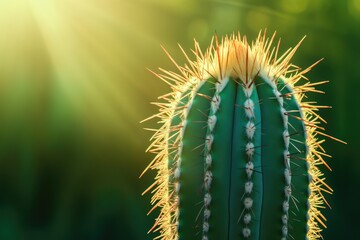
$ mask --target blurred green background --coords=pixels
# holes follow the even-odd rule
[[[153,235],[146,234],[157,214],[147,215],[150,195],[139,196],[151,182],[155,173],[148,173],[139,181],[139,175],[153,157],[145,152],[151,132],[143,131],[142,127],[157,127],[156,120],[140,125],[139,121],[155,113],[157,109],[148,103],[171,90],[146,70],[161,67],[171,70],[175,69],[161,49],[162,44],[180,64],[185,61],[178,48],[178,42],[186,49],[192,48],[194,36],[205,50],[214,32],[219,35],[230,34],[239,30],[253,40],[260,29],[268,28],[269,35],[277,29],[277,37],[282,39],[281,51],[295,45],[305,34],[306,39],[293,59],[295,64],[305,68],[321,58],[326,59],[307,75],[313,81],[331,80],[328,84],[319,87],[328,94],[310,96],[323,105],[330,105],[334,107],[320,112],[329,122],[325,127],[328,133],[346,141],[348,146],[327,139],[325,146],[333,158],[328,160],[334,172],[326,171],[328,182],[336,192],[328,198],[333,210],[326,212],[328,229],[323,232],[325,239],[355,239],[360,213],[358,193],[360,185],[360,163],[358,155],[360,140],[360,94],[354,91],[360,88],[360,0],[278,0],[274,1],[258,0],[249,1],[133,0],[0,0],[0,239],[152,239]]]

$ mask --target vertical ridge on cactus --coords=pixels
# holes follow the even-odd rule
[[[159,113],[150,118],[159,118],[162,125],[154,134],[148,151],[157,154],[144,172],[149,169],[157,170],[155,181],[144,193],[151,191],[153,195],[151,201],[153,209],[160,208],[160,213],[150,231],[156,231],[160,233],[156,239],[168,240],[179,239],[200,239],[204,240],[235,239],[319,239],[326,220],[320,211],[327,203],[323,193],[332,193],[332,189],[324,182],[323,174],[317,166],[322,164],[328,167],[323,157],[327,155],[321,145],[324,140],[319,140],[318,136],[328,136],[318,124],[324,120],[315,112],[322,107],[304,100],[306,92],[320,92],[314,87],[325,82],[299,84],[299,80],[306,79],[304,75],[318,62],[303,70],[289,62],[303,40],[293,48],[278,56],[280,42],[273,48],[274,34],[268,39],[265,32],[260,32],[257,39],[250,44],[240,34],[227,36],[220,41],[215,35],[209,48],[203,53],[195,40],[194,61],[181,49],[188,61],[187,65],[181,66],[165,51],[178,70],[178,73],[161,69],[161,73],[153,73],[172,87],[172,92],[161,97],[166,102],[156,103],[160,108]]]

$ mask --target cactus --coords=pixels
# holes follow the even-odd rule
[[[240,34],[227,36],[220,41],[215,35],[209,48],[203,53],[195,40],[195,60],[191,60],[184,50],[180,47],[189,63],[183,67],[178,65],[169,54],[165,51],[180,73],[160,69],[161,73],[153,73],[171,86],[173,92],[162,97],[166,103],[156,103],[160,108],[160,112],[152,117],[158,117],[163,126],[155,132],[149,150],[157,155],[146,169],[156,169],[158,173],[153,184],[144,193],[151,190],[154,194],[151,201],[154,206],[152,210],[160,207],[160,213],[151,231],[159,231],[159,239],[168,240],[179,239],[183,240],[256,239],[321,239],[321,232],[326,220],[320,209],[328,205],[323,193],[329,193],[333,191],[324,181],[323,173],[319,170],[318,165],[323,164],[328,167],[323,157],[327,155],[321,145],[324,140],[318,140],[319,136],[332,137],[322,132],[319,123],[324,120],[315,112],[320,108],[327,108],[304,99],[306,92],[320,92],[314,87],[325,82],[310,83],[304,76],[317,62],[303,71],[289,62],[303,40],[278,58],[279,43],[272,48],[275,34],[270,38],[260,32],[258,38],[250,44]]]

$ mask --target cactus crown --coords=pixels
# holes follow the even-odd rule
[[[204,197],[200,209],[192,223],[202,217],[201,227],[197,230],[202,239],[208,239],[211,195],[209,190],[213,179],[213,173],[209,170],[211,165],[212,157],[209,153],[211,149],[214,136],[210,134],[217,122],[216,113],[220,100],[216,101],[230,80],[243,87],[244,95],[249,99],[244,102],[246,125],[246,137],[251,140],[256,139],[254,107],[255,103],[249,98],[259,78],[273,88],[274,95],[278,100],[282,110],[283,103],[282,94],[298,104],[298,115],[289,113],[282,115],[285,127],[284,136],[286,148],[285,158],[293,158],[288,151],[289,141],[298,141],[287,132],[288,116],[296,119],[301,122],[306,136],[303,141],[306,146],[304,157],[308,179],[306,183],[307,192],[306,227],[306,238],[311,239],[321,238],[321,232],[326,220],[320,211],[327,203],[323,193],[332,193],[332,189],[324,181],[323,173],[317,167],[322,164],[329,168],[323,157],[328,156],[321,145],[324,140],[318,140],[319,135],[333,138],[322,132],[323,128],[319,126],[320,121],[325,122],[316,112],[319,108],[326,108],[304,100],[305,94],[309,92],[320,92],[314,87],[324,82],[299,84],[299,80],[306,79],[304,75],[318,62],[303,70],[289,62],[300,45],[302,40],[292,49],[287,50],[283,55],[278,56],[280,41],[273,47],[275,32],[270,38],[266,37],[266,32],[260,32],[256,40],[250,44],[240,34],[227,36],[219,41],[217,36],[213,37],[210,47],[203,53],[197,42],[193,51],[196,60],[191,60],[184,50],[180,47],[188,61],[187,65],[179,66],[165,49],[166,53],[178,69],[178,73],[161,69],[161,73],[153,73],[159,78],[171,86],[172,92],[161,97],[165,102],[155,104],[160,108],[159,113],[149,118],[158,117],[162,125],[154,134],[148,151],[157,154],[153,160],[144,171],[151,169],[157,170],[155,181],[144,193],[150,191],[154,193],[151,202],[153,206],[152,211],[156,208],[160,208],[160,213],[151,231],[160,231],[159,238],[165,240],[179,239],[179,194],[180,184],[176,179],[180,178],[183,146],[182,138],[184,137],[188,114],[195,98],[200,97],[211,101],[210,108],[210,114],[205,125],[208,129],[204,143],[197,146],[201,151],[204,160],[203,183],[202,189]],[[251,230],[247,226],[251,220],[251,211],[247,211],[253,207],[253,199],[249,197],[254,185],[253,181],[245,181],[244,195],[242,200],[243,208],[241,216],[245,225],[242,229],[242,235],[247,239],[250,235]],[[286,193],[287,188],[291,190],[291,167],[285,167],[284,173],[286,182],[285,189],[284,213],[281,218],[284,223],[282,230],[283,240],[288,237],[287,223],[289,216],[288,211],[289,197]],[[257,152],[253,142],[249,141],[243,149],[250,160]],[[254,161],[247,161],[245,179],[251,180],[252,174],[256,167]],[[202,91],[201,87],[206,84],[213,86]],[[212,96],[205,91],[212,91]],[[294,206],[298,199],[294,198]],[[290,90],[284,93],[284,88]]]

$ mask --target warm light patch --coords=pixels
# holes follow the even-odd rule
[[[144,51],[155,42],[156,35],[152,35],[153,30],[143,24],[143,19],[151,19],[148,24],[160,18],[147,8],[139,9],[139,1],[63,0],[0,0],[0,54],[0,91],[1,101],[14,111],[18,111],[19,115],[23,114],[19,108],[33,109],[28,104],[33,103],[50,110],[41,113],[53,115],[57,126],[62,126],[63,122],[62,117],[71,116],[82,122],[88,133],[93,133],[105,138],[110,134],[114,134],[129,141],[138,146],[142,144],[138,134],[133,133],[139,131],[138,120],[142,118],[143,111],[133,106],[141,106],[142,99],[139,95],[143,96],[148,89],[141,82],[132,80],[142,77],[146,72],[143,66],[148,52]],[[2,115],[8,116],[12,115],[2,107]]]

